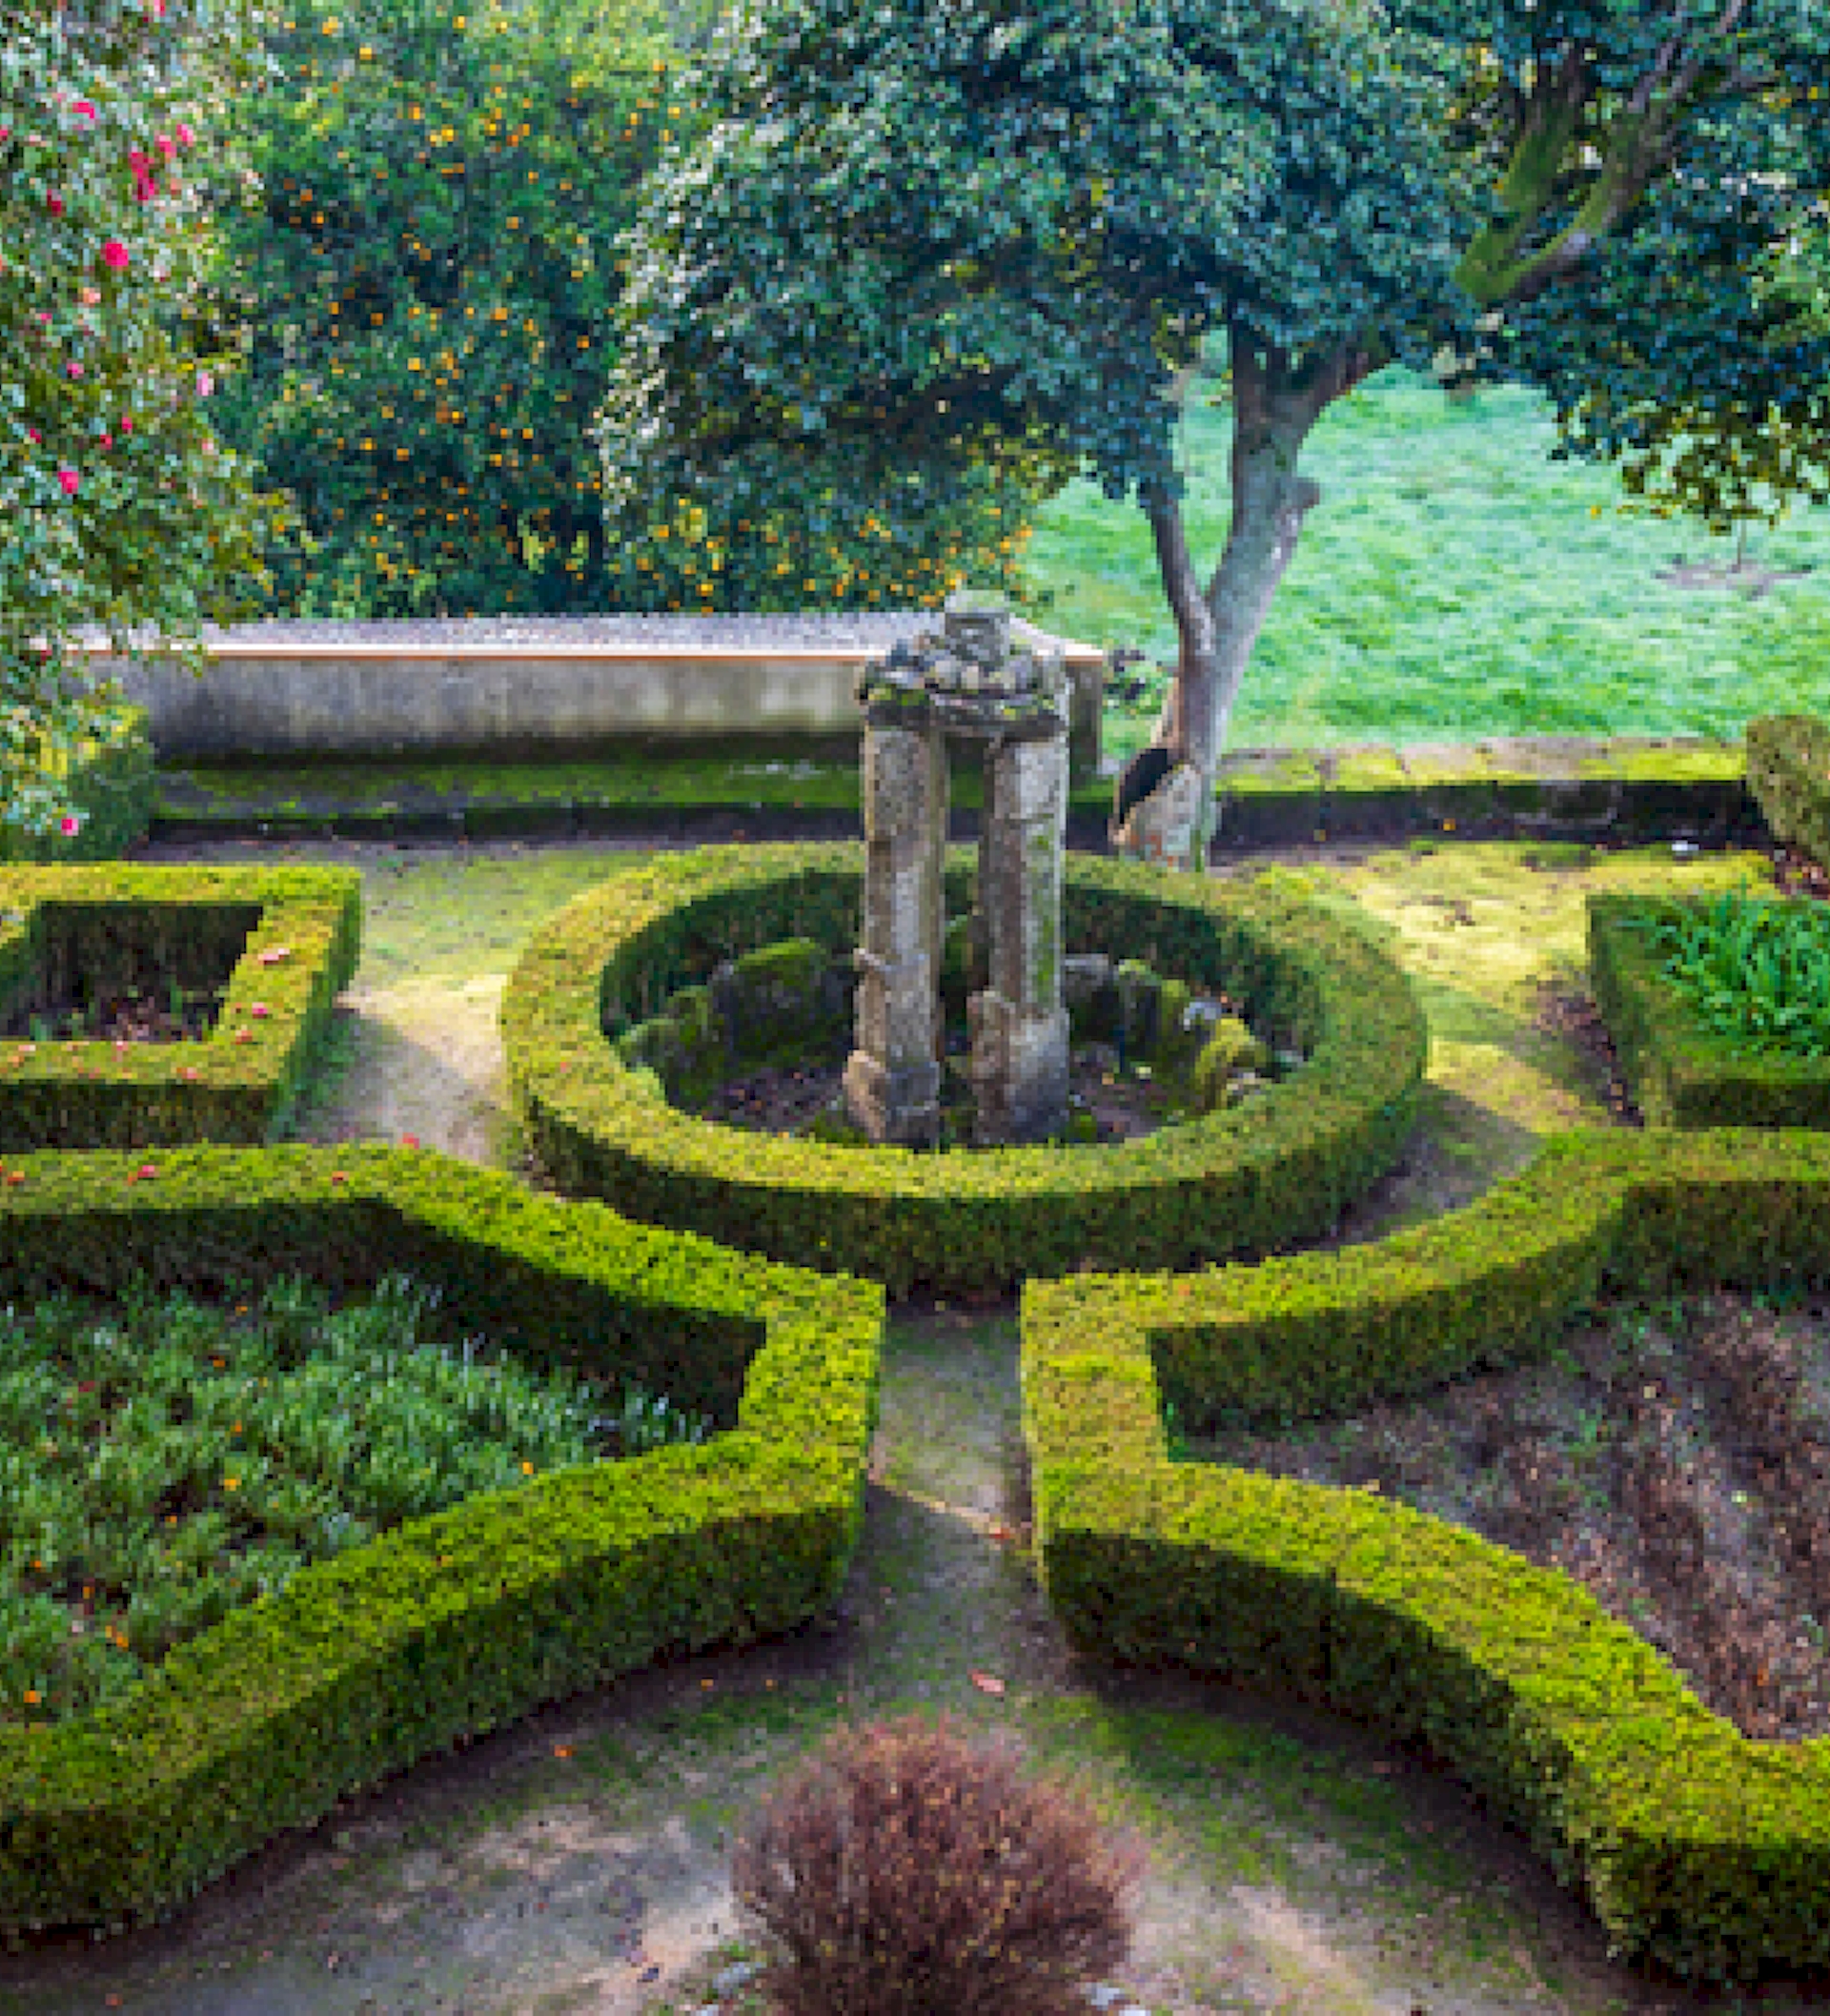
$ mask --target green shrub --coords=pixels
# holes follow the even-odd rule
[[[538,1196],[510,1177],[416,1151],[284,1148],[173,1150],[147,1174],[137,1153],[38,1154],[22,1159],[0,1187],[0,1296],[117,1295],[135,1277],[214,1293],[300,1273],[331,1290],[365,1289],[393,1270],[437,1288],[441,1334],[481,1331],[538,1374],[564,1369],[664,1395],[722,1426],[703,1445],[672,1444],[628,1461],[556,1470],[435,1512],[297,1570],[280,1590],[228,1613],[92,1713],[48,1730],[0,1730],[0,1931],[153,1922],[284,1828],[311,1824],[355,1789],[548,1701],[681,1652],[748,1641],[804,1622],[837,1596],[858,1531],[884,1305],[873,1286],[795,1273],[695,1238],[635,1227],[600,1206]]]
[[[1816,1131],[1583,1131],[1552,1138],[1530,1168],[1465,1210],[1372,1244],[1184,1275],[1150,1273],[1025,1284],[1022,1308],[1024,1423],[1034,1484],[1037,1544],[1048,1596],[1082,1655],[1155,1668],[1174,1664],[1315,1703],[1445,1757],[1495,1815],[1532,1841],[1597,1915],[1616,1955],[1651,1956],[1692,1979],[1819,1967],[1830,1957],[1821,1900],[1829,1877],[1820,1745],[1752,1742],[1706,1708],[1655,1649],[1576,1581],[1446,1522],[1367,1493],[1171,1459],[1170,1437],[1289,1422],[1419,1393],[1479,1371],[1538,1361],[1610,1292],[1654,1296],[1698,1288],[1821,1283],[1830,1277],[1830,1139]]]
[[[331,1031],[336,996],[351,979],[360,951],[360,879],[353,870],[318,867],[93,865],[0,867],[0,1017],[24,1026],[26,1040],[0,1043],[0,1148],[159,1145],[202,1139],[259,1141],[276,1139]],[[164,1044],[83,1041],[51,1047],[28,1032],[50,1003],[73,996],[86,1005],[136,991],[163,1001],[173,988],[187,997],[222,995],[220,1015],[206,1041]]]
[[[1775,1052],[1813,1059],[1830,1054],[1830,912],[1816,903],[1775,898],[1756,901],[1734,889],[1723,891],[1711,907],[1694,906],[1675,917],[1626,917],[1620,927],[1643,932],[1669,954],[1662,967],[1713,1030],[1727,1037],[1734,1048],[1753,1055]]]
[[[1271,1063],[1269,1050],[1237,1017],[1226,1016],[1216,1022],[1198,1057],[1193,1073],[1193,1090],[1198,1110],[1210,1111],[1224,1105],[1230,1075],[1235,1070],[1263,1070]]]

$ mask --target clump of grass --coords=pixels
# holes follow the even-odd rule
[[[0,1724],[59,1721],[84,1714],[129,1689],[169,1652],[264,1593],[278,1593],[298,1569],[479,1493],[514,1488],[548,1472],[703,1438],[711,1424],[631,1387],[614,1415],[587,1385],[479,1355],[477,1339],[453,1350],[422,1335],[437,1293],[392,1275],[368,1298],[335,1308],[324,1290],[295,1279],[274,1284],[259,1306],[213,1307],[135,1288],[107,1309],[64,1297],[0,1318]]]
[[[1709,909],[1672,921],[1638,916],[1626,922],[1670,951],[1662,968],[1697,1008],[1708,1026],[1743,1053],[1815,1058],[1830,1054],[1830,912],[1818,905],[1784,899],[1754,900],[1729,889]]]

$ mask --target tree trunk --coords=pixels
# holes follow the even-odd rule
[[[1247,333],[1235,325],[1230,330],[1235,425],[1230,458],[1232,518],[1223,557],[1205,593],[1199,587],[1176,500],[1152,491],[1145,499],[1167,598],[1176,620],[1181,648],[1176,678],[1150,748],[1132,762],[1119,786],[1113,838],[1117,852],[1136,858],[1171,859],[1184,868],[1204,869],[1214,821],[1213,789],[1230,719],[1248,662],[1298,540],[1304,516],[1321,500],[1319,487],[1297,470],[1298,452],[1323,408],[1367,376],[1373,362],[1371,353],[1343,351],[1298,373],[1274,347],[1262,356]],[[1128,816],[1135,804],[1149,807],[1159,793],[1177,789],[1177,770],[1186,764],[1198,775],[1197,811],[1184,849],[1180,835],[1169,857],[1151,841],[1152,816]]]

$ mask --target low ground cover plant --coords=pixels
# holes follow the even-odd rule
[[[1073,1995],[1125,1960],[1131,1939],[1131,1894],[1144,1867],[1140,1843],[1107,1833],[1090,1806],[1068,1789],[1025,1776],[1008,1742],[976,1742],[951,1725],[910,1720],[839,1732],[779,1785],[733,1850],[733,1887],[742,1907],[762,1926],[776,1952],[759,1982],[783,2016],[1057,2016]]]
[[[1743,1051],[1816,1058],[1830,1054],[1830,918],[1821,905],[1750,897],[1729,889],[1708,908],[1672,920],[1647,918],[1625,921],[1670,952],[1663,968],[1713,1029]]]
[[[0,1725],[71,1720],[132,1686],[145,1670],[241,1605],[278,1591],[299,1568],[479,1493],[510,1489],[553,1471],[705,1437],[710,1424],[634,1387],[616,1401],[585,1383],[534,1374],[507,1355],[488,1358],[476,1338],[454,1348],[424,1335],[437,1293],[397,1274],[338,1307],[326,1290],[295,1278],[274,1283],[261,1300],[213,1304],[136,1287],[112,1306],[63,1296],[0,1318]]]

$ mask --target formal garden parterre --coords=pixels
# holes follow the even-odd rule
[[[408,1521],[237,1610],[95,1713],[0,1733],[7,1929],[155,1920],[280,1830],[321,1815],[342,1794],[538,1704],[678,1651],[779,1633],[830,1605],[857,1534],[886,1285],[1023,1278],[1023,1391],[1044,1581],[1075,1643],[1088,1655],[1227,1674],[1316,1701],[1437,1749],[1587,1900],[1619,1949],[1706,1978],[1830,1959],[1811,1904],[1823,1885],[1822,1743],[1751,1743],[1575,1581],[1443,1521],[1357,1493],[1169,1461],[1164,1405],[1185,1428],[1310,1415],[1534,1357],[1607,1291],[1830,1277],[1830,1152],[1820,1132],[1717,1130],[1562,1137],[1477,1206],[1375,1245],[1247,1263],[1326,1225],[1398,1151],[1423,1061],[1423,1024],[1408,981],[1360,935],[1291,894],[1198,886],[1139,865],[1070,864],[1067,944],[1137,948],[1171,976],[1156,992],[1162,1029],[1175,1027],[1192,986],[1226,989],[1304,1054],[1302,1070],[1265,1098],[1205,1115],[1141,1166],[1159,1186],[1160,1244],[1093,1212],[1049,1241],[981,1230],[1010,1185],[1045,1223],[1075,1196],[1031,1173],[1084,1171],[1108,1212],[1149,1145],[929,1154],[765,1140],[689,1121],[629,1053],[635,1031],[710,1021],[711,975],[757,947],[786,998],[815,964],[856,925],[858,848],[721,848],[647,864],[566,908],[530,947],[503,1005],[510,1070],[549,1171],[580,1187],[613,1113],[637,1116],[663,1175],[695,1168],[666,1130],[691,1127],[763,1181],[848,1172],[854,1217],[834,1214],[844,1182],[774,1222],[811,1244],[818,1273],[557,1197],[440,1156],[398,1150],[202,1147],[8,1153],[0,1188],[0,1293],[119,1294],[137,1282],[226,1295],[290,1274],[349,1290],[403,1271],[438,1290],[441,1330],[479,1329],[530,1362],[640,1381],[712,1417],[710,1439],[547,1476]],[[939,1232],[897,1230],[870,1172],[893,1168],[892,1196],[923,1196],[904,1171],[960,1171]],[[290,974],[311,998],[353,962],[356,915],[324,885],[326,947],[346,919],[351,957]],[[1048,1280],[1101,1250],[1111,1257],[1205,1270]],[[171,870],[221,905],[245,885]],[[948,860],[949,906],[969,895],[972,862]],[[119,901],[125,868],[80,872]]]
[[[1549,1142],[1532,1168],[1467,1210],[1371,1246],[1180,1277],[1143,1275],[1029,1285],[1024,1293],[1024,1413],[1034,1469],[1038,1551],[1050,1599],[1078,1644],[1126,1662],[1187,1664],[1298,1695],[1402,1737],[1420,1737],[1525,1834],[1565,1883],[1581,1888],[1620,1954],[1652,1954],[1687,1977],[1736,1977],[1830,1958],[1819,1904],[1830,1867],[1827,1745],[1750,1742],[1698,1699],[1640,1635],[1610,1619],[1578,1585],[1454,1526],[1365,1494],[1169,1461],[1162,1404],[1186,1421],[1313,1414],[1381,1392],[1414,1392],[1486,1366],[1541,1356],[1602,1290],[1744,1285],[1830,1275],[1830,1149],[1818,1131],[1716,1130],[1616,1136],[1580,1130]]]

